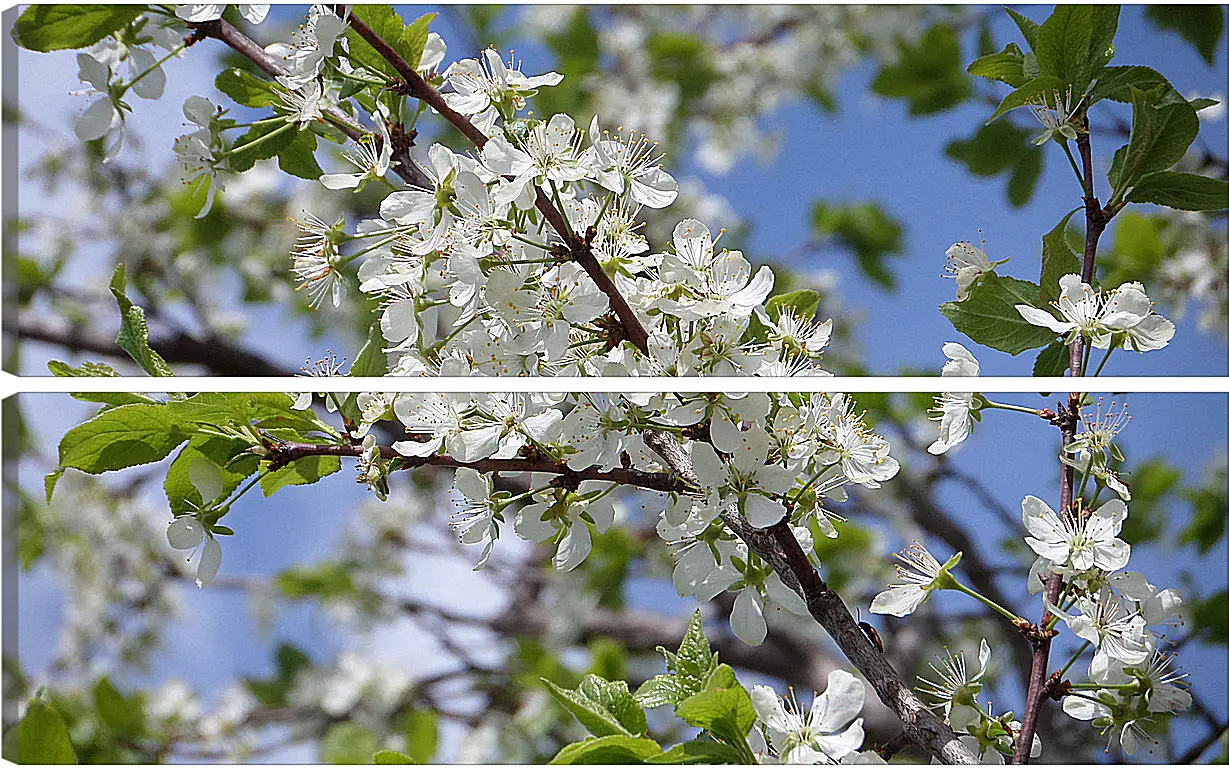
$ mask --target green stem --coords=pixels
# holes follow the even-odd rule
[[[231,149],[226,155],[233,156],[249,150],[266,142],[288,130],[295,129],[296,125],[290,122],[286,122],[283,126],[277,128],[270,132],[259,137],[252,141]]]
[[[167,55],[157,61],[139,74],[120,89],[119,96],[122,96],[137,83],[153,71],[159,68],[164,63],[174,57],[186,48],[186,44],[182,44],[170,50]]]
[[[1017,615],[976,591],[963,584],[954,578],[950,581],[955,587],[955,589],[978,600],[995,611],[1002,615],[1014,624],[1018,624],[1021,620]]]
[[[551,250],[550,246],[531,239],[514,232],[511,236],[515,239],[541,250],[549,252]],[[557,262],[557,259],[551,259],[550,262]]]
[[[984,407],[994,409],[998,409],[1029,414],[1035,416],[1039,416],[1039,410],[1025,407],[1012,404],[998,403],[990,400],[983,395],[980,395],[980,399],[985,403]]]
[[[1081,190],[1085,190],[1085,181],[1076,161],[1067,144],[1066,141],[1058,141],[1063,150],[1079,182]]]
[[[1085,641],[1073,654],[1059,672],[1059,679],[1065,677],[1068,671],[1083,653],[1091,646],[1091,642]]]
[[[566,232],[566,237],[569,242],[575,237],[571,224],[566,214],[566,210],[562,203],[561,197],[556,183],[552,180],[548,179],[552,192],[555,205],[560,214],[564,224]]]
[[[1111,345],[1107,350],[1105,356],[1100,363],[1093,375],[1094,377],[1099,376],[1102,370],[1105,366],[1112,352],[1116,349],[1116,345]]]
[[[225,127],[228,130],[242,128],[246,128],[278,122],[284,122],[286,118],[283,116],[278,115],[273,117],[263,119],[247,123],[239,123]]]
[[[598,226],[602,220],[610,204],[615,195],[611,194],[606,198],[600,211],[593,224],[594,229]]]

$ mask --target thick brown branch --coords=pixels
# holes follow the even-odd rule
[[[686,492],[690,487],[673,474],[626,469],[604,471],[595,469],[573,470],[564,463],[546,459],[511,458],[505,459],[484,459],[471,462],[463,462],[449,456],[405,457],[390,447],[382,446],[380,452],[383,459],[401,459],[406,469],[430,466],[453,468],[470,468],[483,473],[504,472],[535,472],[558,475],[566,483],[590,480],[615,483],[663,492]],[[296,442],[274,442],[270,447],[270,458],[277,464],[285,464],[310,456],[356,457],[363,454],[362,445],[316,444]]]
[[[294,371],[285,369],[262,357],[234,346],[224,339],[216,338],[198,339],[182,332],[167,336],[156,337],[149,343],[168,363],[201,365],[214,374],[225,376],[294,376]],[[128,355],[116,343],[113,336],[93,332],[80,325],[57,324],[28,314],[18,316],[16,335],[20,340],[53,344],[73,352],[83,352],[128,360]]]
[[[809,561],[786,521],[767,529],[754,528],[736,514],[728,513],[721,518],[753,551],[779,574],[784,583],[803,597],[811,615],[830,635],[844,654],[874,688],[881,701],[896,713],[910,739],[944,762],[954,764],[977,764],[977,760],[938,716],[924,705],[882,654],[870,643],[838,595],[829,588]],[[663,433],[649,433],[645,441],[664,458],[668,466],[683,478],[694,478],[689,458],[677,440]]]
[[[1085,116],[1082,130],[1076,140],[1082,166],[1086,236],[1081,268],[1081,281],[1091,284],[1095,275],[1095,262],[1099,240],[1114,212],[1103,209],[1095,194],[1094,173],[1089,124]],[[1043,705],[1049,697],[1046,690],[1050,649],[1052,637],[1044,634],[1035,641],[1024,715],[1012,762],[1020,765],[1028,762],[1039,716]],[[1075,438],[1080,411],[1081,393],[1071,392],[1068,397],[1066,418],[1059,420],[1063,449]],[[1074,499],[1074,468],[1063,464],[1061,471],[1060,508],[1062,513],[1070,512]],[[1071,377],[1082,377],[1085,340],[1077,334],[1068,347]],[[1052,575],[1046,583],[1046,599],[1050,605],[1058,605],[1064,582],[1058,575]],[[1054,616],[1047,607],[1038,626],[1045,628]]]

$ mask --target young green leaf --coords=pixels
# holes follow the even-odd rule
[[[1172,86],[1164,76],[1149,67],[1132,65],[1124,66],[1106,67],[1099,74],[1097,82],[1090,92],[1089,104],[1105,99],[1128,104],[1132,101],[1131,87],[1154,92],[1159,89],[1172,90]]]
[[[652,758],[662,754],[662,747],[651,739],[624,735],[608,735],[566,745],[549,763],[554,765],[579,764],[611,765],[642,764]]]
[[[401,764],[405,765],[412,764],[417,764],[415,760],[400,752],[392,750],[382,750],[375,753],[372,757],[372,763],[377,765],[386,764]]]
[[[146,7],[142,5],[123,5],[103,4],[93,5],[35,4],[27,7],[18,18],[12,30],[12,38],[20,46],[29,50],[44,52],[56,50],[85,48],[125,26],[143,13]]]
[[[284,172],[297,177],[314,181],[318,180],[323,173],[314,156],[317,144],[316,135],[310,130],[305,129],[294,132],[287,132],[293,134],[293,139],[277,153],[279,168]]]
[[[143,309],[133,304],[126,294],[126,272],[124,263],[117,265],[110,284],[110,290],[118,305],[121,316],[121,328],[115,342],[122,348],[151,376],[173,376],[174,372],[162,357],[150,347],[148,340],[148,330]]]
[[[643,709],[629,691],[625,681],[608,681],[593,675],[586,675],[576,690],[564,689],[547,680],[543,681],[557,701],[577,718],[580,723],[595,736],[609,736],[613,735],[632,736],[645,734],[647,723]]]
[[[993,273],[983,275],[980,283],[971,290],[968,298],[961,302],[949,302],[940,306],[940,310],[952,323],[955,328],[975,342],[1014,355],[1029,349],[1045,346],[1055,340],[1054,332],[1027,322],[1015,308],[1016,303],[1039,307],[1044,306],[1040,299],[1040,287],[1036,284],[1008,277],[1001,277]]]
[[[1005,8],[1006,11],[1016,24],[1029,46],[1035,48],[1037,44],[1038,34],[1041,27],[1037,23],[1010,8]]]

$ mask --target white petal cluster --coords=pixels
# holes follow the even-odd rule
[[[865,698],[865,684],[848,672],[838,669],[831,672],[824,692],[815,696],[809,708],[801,706],[795,699],[784,700],[769,686],[755,684],[750,693],[758,720],[765,727],[774,752],[782,764],[825,764],[843,762],[856,755],[864,739],[861,712]]]
[[[1078,336],[1082,336],[1099,349],[1108,349],[1112,346],[1142,352],[1164,348],[1174,336],[1175,328],[1172,322],[1155,313],[1142,284],[1135,282],[1125,283],[1104,296],[1074,273],[1060,277],[1061,294],[1055,305],[1060,317],[1056,318],[1051,312],[1023,304],[1014,305],[1022,317],[1030,323],[1066,335],[1068,343]]]

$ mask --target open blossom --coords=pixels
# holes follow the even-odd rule
[[[343,157],[357,169],[357,173],[336,173],[323,175],[320,180],[325,187],[331,189],[341,189],[358,188],[363,182],[384,177],[390,168],[392,147],[388,125],[389,118],[382,105],[374,120],[376,129],[375,134],[367,134],[359,140],[353,143],[353,148],[344,153]]]
[[[939,436],[927,449],[932,455],[941,455],[954,446],[964,441],[971,433],[973,425],[975,393],[947,392],[937,396],[935,406],[931,411],[931,419],[940,422]],[[943,352],[949,359],[942,371],[941,376],[980,376],[980,366],[975,357],[959,343],[950,342],[943,345]]]
[[[633,201],[650,208],[660,209],[671,205],[678,196],[678,183],[659,165],[663,155],[657,150],[658,144],[633,131],[627,141],[601,133],[597,115],[592,118],[589,132],[592,145],[587,153],[591,155],[590,163],[595,171],[595,180],[604,187],[618,194],[627,193]]]
[[[695,443],[692,457],[695,474],[713,494],[713,504],[723,506],[727,503],[733,503],[750,524],[758,528],[765,528],[778,522],[786,515],[786,509],[778,497],[792,486],[795,476],[784,467],[768,461],[768,438],[761,428],[753,428],[744,435],[732,452],[728,461],[721,459],[708,443]]]
[[[558,543],[553,560],[556,570],[563,572],[573,570],[587,558],[592,549],[592,538],[589,529],[590,523],[600,533],[605,532],[615,520],[616,510],[610,494],[614,484],[584,481],[574,493],[563,489],[552,489],[538,494],[536,502],[522,508],[518,514],[515,530],[521,537],[531,541],[540,542],[558,536]]]
[[[984,250],[965,240],[952,245],[946,252],[948,262],[945,277],[955,278],[957,285],[957,301],[962,301],[967,298],[971,289],[982,275],[993,271],[995,267],[1006,262],[1008,260],[990,261]]]
[[[1030,110],[1036,119],[1044,126],[1045,131],[1033,140],[1033,144],[1040,145],[1053,138],[1057,141],[1076,140],[1081,129],[1075,120],[1083,102],[1083,97],[1072,107],[1073,89],[1068,88],[1065,96],[1058,91],[1053,91],[1051,96],[1043,94],[1030,104]]]
[[[1094,567],[1113,572],[1126,566],[1130,556],[1130,545],[1117,538],[1127,514],[1126,505],[1119,499],[1112,499],[1088,515],[1067,511],[1060,517],[1042,499],[1029,495],[1022,502],[1024,525],[1031,535],[1024,539],[1033,551],[1060,567],[1069,567],[1077,571],[1086,571]]]
[[[443,94],[444,99],[449,107],[464,115],[471,117],[475,126],[489,136],[499,116],[508,117],[525,107],[527,97],[532,96],[539,87],[558,85],[563,76],[554,72],[533,76],[526,76],[512,62],[505,64],[497,51],[487,48],[482,55],[482,60],[466,59],[456,62],[445,72],[445,78],[452,87],[452,92]]]
[[[1074,634],[1094,645],[1096,649],[1090,668],[1090,676],[1095,678],[1106,670],[1114,660],[1127,664],[1142,663],[1155,646],[1155,640],[1146,629],[1146,621],[1139,613],[1121,602],[1108,588],[1103,588],[1094,595],[1078,597],[1073,608],[1080,613],[1062,611],[1056,606],[1049,606],[1050,610],[1064,621]]]
[[[837,669],[830,672],[824,692],[814,697],[809,709],[800,705],[796,699],[784,700],[769,686],[755,684],[750,693],[757,717],[766,727],[775,752],[782,763],[809,764],[842,762],[856,753],[864,738],[861,713],[865,697],[865,685],[847,671]]]
[[[498,503],[492,498],[493,488],[491,477],[469,468],[461,468],[456,471],[454,483],[456,511],[449,524],[457,534],[460,542],[464,544],[485,543],[473,570],[480,570],[486,565],[499,532],[496,516],[499,510]]]
[[[890,585],[887,590],[876,595],[870,608],[871,613],[892,615],[900,617],[910,615],[928,599],[932,591],[949,588],[952,578],[949,571],[961,560],[962,553],[958,552],[941,565],[928,550],[918,542],[914,542],[911,546],[894,556],[900,563],[896,568],[898,577],[905,583]]]
[[[1059,334],[1068,334],[1068,344],[1074,337],[1073,331],[1085,337],[1098,349],[1106,349],[1115,344],[1140,352],[1160,349],[1166,346],[1175,333],[1172,322],[1156,314],[1140,283],[1127,283],[1114,290],[1104,302],[1102,295],[1074,273],[1060,277],[1061,294],[1055,306],[1062,318],[1058,319],[1050,312],[1022,304],[1014,305],[1017,310],[1029,323],[1047,328]]]

